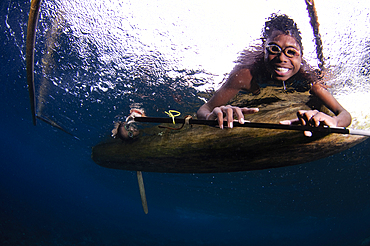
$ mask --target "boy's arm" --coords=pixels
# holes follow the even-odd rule
[[[311,89],[311,92],[321,100],[327,108],[331,110],[334,114],[336,115],[332,117],[324,113],[317,110],[301,110],[297,112],[298,119],[280,121],[280,124],[294,124],[299,122],[303,125],[317,126],[324,125],[336,127],[346,127],[350,125],[352,120],[351,116],[347,110],[345,110],[323,85],[319,84],[314,84]],[[312,136],[312,132],[306,131],[303,133],[307,136]]]
[[[233,98],[239,91],[243,89],[247,90],[251,90],[251,84],[252,76],[249,69],[243,69],[231,75],[227,81],[212,97],[209,101],[199,108],[197,115],[198,119],[218,119],[220,127],[223,127],[222,120],[223,122],[225,116],[228,122],[228,126],[232,129],[233,116],[236,115],[240,123],[244,123],[244,118],[243,114],[258,112],[258,109],[252,108],[251,109],[234,107],[230,106],[225,106],[229,100]]]
[[[336,122],[336,126],[341,127],[346,127],[350,125],[352,120],[350,113],[342,107],[339,103],[323,85],[319,84],[314,84],[311,89],[312,93],[318,97],[324,104],[327,108],[331,110],[336,116],[333,117]]]

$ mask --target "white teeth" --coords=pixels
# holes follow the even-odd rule
[[[286,68],[279,67],[275,69],[280,72],[285,73],[289,71],[289,69],[287,68]]]

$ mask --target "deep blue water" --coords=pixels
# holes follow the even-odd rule
[[[99,141],[98,135],[110,134],[102,126],[91,127],[91,136],[79,141],[60,131],[40,122],[36,127],[32,125],[26,81],[24,54],[20,54],[21,32],[14,34],[19,42],[15,42],[5,27],[4,13],[8,13],[9,1],[1,4],[1,42],[0,51],[1,63],[0,78],[2,86],[0,92],[1,117],[0,124],[0,245],[344,245],[370,245],[370,210],[369,181],[370,140],[366,141],[344,152],[322,160],[291,167],[259,171],[217,174],[175,174],[143,173],[150,214],[145,215],[142,209],[135,172],[105,169],[95,164],[90,158],[90,148]],[[14,17],[13,21],[27,20],[28,3],[19,3],[19,7],[26,9],[21,16]],[[77,128],[85,126],[76,119]],[[8,24],[12,21],[9,15]]]

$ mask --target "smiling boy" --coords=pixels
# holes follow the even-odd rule
[[[303,50],[300,33],[294,21],[285,15],[273,15],[265,24],[261,47],[255,51],[245,51],[239,61],[239,63],[230,74],[228,79],[209,101],[199,108],[197,115],[198,119],[218,119],[220,128],[224,128],[222,123],[224,119],[228,122],[228,127],[232,129],[234,117],[236,117],[240,123],[244,124],[244,114],[250,114],[258,112],[258,108],[242,108],[226,105],[228,101],[234,97],[241,90],[247,91],[255,95],[259,94],[261,85],[265,84],[282,86],[285,88],[286,84],[294,85],[299,90],[306,88],[321,101],[329,109],[333,112],[335,116],[330,116],[317,110],[301,110],[297,112],[297,119],[281,121],[280,124],[293,124],[299,122],[303,125],[317,126],[322,125],[342,127],[347,127],[351,122],[351,116],[337,101],[326,88],[326,87],[309,67],[302,58]],[[304,133],[309,136],[309,132]]]

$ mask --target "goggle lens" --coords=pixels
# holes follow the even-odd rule
[[[268,52],[274,55],[277,55],[282,53],[283,52],[287,57],[292,58],[295,56],[299,56],[299,51],[294,48],[290,47],[288,47],[283,50],[277,45],[271,44],[266,47]]]

